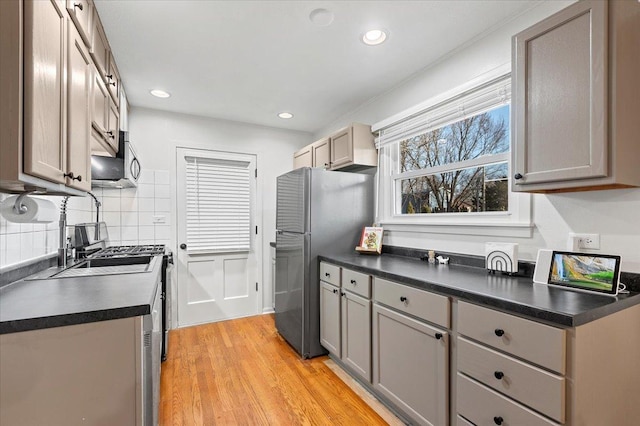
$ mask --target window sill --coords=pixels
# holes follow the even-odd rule
[[[534,225],[526,222],[522,223],[460,222],[437,223],[433,222],[427,223],[410,223],[391,220],[381,222],[381,226],[387,231],[394,233],[426,233],[482,236],[532,238]]]

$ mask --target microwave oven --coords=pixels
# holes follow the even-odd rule
[[[129,139],[129,133],[124,131],[119,131],[119,149],[115,158],[95,155],[91,155],[91,169],[92,187],[130,188],[136,186],[141,173],[141,165],[137,156]]]

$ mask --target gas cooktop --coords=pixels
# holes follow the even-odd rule
[[[165,254],[165,245],[125,245],[123,246],[113,246],[102,249],[90,255],[89,258],[111,258],[116,257],[139,256],[144,256]]]

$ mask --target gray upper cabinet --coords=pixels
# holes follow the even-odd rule
[[[328,137],[315,142],[311,146],[313,153],[313,167],[323,167],[326,169],[330,169],[330,163],[331,159],[330,154],[330,146]]]
[[[640,186],[640,172],[636,160],[640,154],[637,136],[640,131],[640,121],[633,117],[640,108],[639,85],[637,77],[640,72],[640,56],[637,51],[637,42],[640,38],[640,4],[636,2],[609,2],[584,0],[576,3],[514,36],[512,42],[513,91],[512,96],[512,141],[513,191],[537,192],[567,191],[581,189],[600,189]]]
[[[329,137],[330,147],[330,169],[347,171],[351,170],[355,171],[361,169],[373,167],[377,165],[377,152],[375,148],[374,140],[370,126],[358,123],[354,123],[348,127],[340,130]]]

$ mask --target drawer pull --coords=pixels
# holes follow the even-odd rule
[[[496,336],[501,337],[505,334],[505,331],[502,329],[495,329],[494,332]]]
[[[338,290],[336,289],[334,289],[332,290],[334,294],[338,292]]]
[[[495,424],[498,425],[503,425],[501,424],[505,421],[504,420],[503,418],[499,416],[495,416],[493,419]]]
[[[499,380],[500,380],[504,377],[504,373],[500,371],[495,371],[494,373],[494,377]]]
[[[407,302],[407,298],[403,296],[401,296],[400,299],[400,301],[405,303]]]
[[[328,277],[330,277],[330,273],[326,272],[325,271],[325,276]]]
[[[436,339],[439,340],[443,338],[443,334],[441,333],[436,333],[435,336]]]
[[[357,283],[356,280],[352,280],[354,279],[350,280],[350,283],[354,285],[358,284]]]

